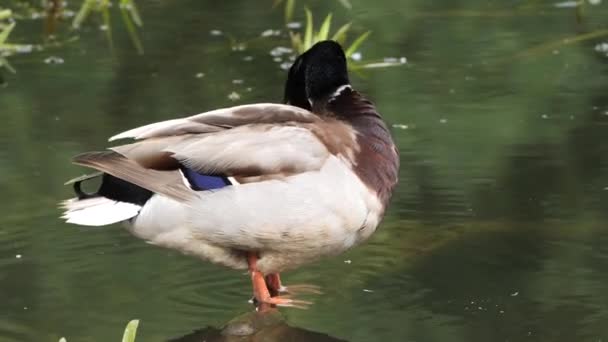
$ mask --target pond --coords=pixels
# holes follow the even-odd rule
[[[321,285],[324,294],[309,298],[315,302],[309,310],[281,309],[289,325],[350,341],[608,341],[608,64],[607,3],[599,1],[394,1],[295,1],[293,21],[304,23],[304,5],[310,8],[318,26],[327,13],[333,13],[332,31],[351,21],[349,41],[369,30],[373,32],[359,49],[362,62],[390,59],[408,62],[398,66],[357,70],[351,75],[354,86],[372,99],[391,126],[401,154],[400,184],[383,223],[368,242],[346,253],[283,275],[286,282]],[[140,319],[137,341],[164,341],[207,327],[217,327],[250,310],[250,280],[245,273],[224,269],[135,239],[118,225],[94,229],[68,225],[59,219],[58,201],[71,197],[72,189],[62,183],[86,171],[69,163],[73,154],[107,147],[107,137],[131,127],[226,106],[258,102],[280,102],[290,53],[282,55],[273,49],[292,46],[285,27],[284,2],[273,8],[272,1],[138,1],[143,27],[135,29],[144,51],[140,54],[115,5],[110,11],[110,28],[104,25],[100,13],[92,13],[75,32],[69,16],[54,23],[55,42],[42,49],[6,57],[16,73],[0,68],[0,195],[0,341],[118,341],[128,320]],[[9,38],[12,43],[43,43],[46,22],[23,13]],[[2,1],[17,14],[28,12],[22,2]],[[72,1],[66,10],[76,12],[81,1]]]

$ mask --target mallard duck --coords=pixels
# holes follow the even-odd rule
[[[285,89],[285,104],[261,103],[219,109],[192,116],[149,124],[113,136],[108,140],[135,139],[132,143],[110,147],[107,151],[83,153],[74,157],[73,163],[98,170],[96,174],[77,178],[71,181],[77,196],[64,202],[64,219],[73,224],[97,226],[123,222],[133,235],[155,245],[173,249],[227,267],[248,270],[251,276],[254,296],[258,303],[282,306],[300,306],[306,303],[280,294],[290,290],[280,283],[279,274],[326,256],[339,254],[369,238],[380,223],[398,178],[399,157],[388,128],[372,103],[350,86],[345,55],[338,42],[324,41],[316,44],[296,59],[289,71]],[[101,185],[95,193],[86,193],[81,188],[81,182],[101,176]]]

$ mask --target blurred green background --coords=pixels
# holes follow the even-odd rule
[[[359,48],[361,62],[407,59],[406,65],[358,70],[351,75],[354,86],[373,100],[392,128],[401,153],[400,184],[384,222],[369,242],[348,253],[284,275],[285,283],[312,283],[324,287],[310,310],[283,310],[291,325],[355,341],[608,341],[608,105],[608,3],[599,1],[396,1],[331,1],[297,0],[290,21],[305,23],[304,6],[310,7],[317,27],[328,13],[333,13],[332,31],[351,21],[349,41],[368,31],[373,32]],[[134,239],[118,225],[93,230],[62,223],[57,202],[71,196],[71,188],[63,186],[64,181],[85,171],[69,163],[72,154],[106,147],[108,136],[141,124],[244,103],[281,101],[285,69],[294,53],[277,47],[291,48],[284,11],[287,1],[273,7],[273,1],[150,0],[137,2],[144,26],[128,28],[115,1],[104,24],[103,13],[91,13],[76,31],[70,26],[82,2],[68,2],[55,21],[47,19],[38,2],[0,0],[0,8],[11,8],[17,23],[6,43],[37,45],[29,52],[5,57],[16,73],[0,68],[0,285],[0,341],[56,341],[64,335],[69,341],[117,341],[129,319],[141,319],[137,341],[163,341],[206,326],[217,326],[250,309],[250,279],[243,273],[227,270]]]

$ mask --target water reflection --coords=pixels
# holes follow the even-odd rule
[[[210,327],[202,328],[181,337],[169,340],[169,342],[197,342],[204,341],[211,342],[248,341],[255,341],[280,342],[284,341],[303,342],[345,342],[345,340],[338,339],[325,334],[291,326],[286,323],[285,319],[277,309],[263,313],[257,312],[253,312],[239,316],[232,320],[220,329]]]

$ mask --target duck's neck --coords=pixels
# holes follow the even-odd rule
[[[391,136],[389,129],[372,103],[350,87],[346,87],[332,100],[327,103],[328,110],[340,120],[348,122],[356,132],[358,149],[353,161],[355,171],[366,185],[376,193],[382,202],[386,204],[397,182],[398,177],[399,159],[398,152]]]

